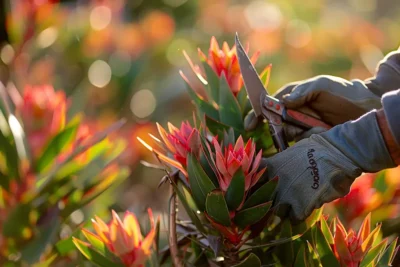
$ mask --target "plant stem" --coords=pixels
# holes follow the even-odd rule
[[[169,218],[169,243],[171,256],[173,264],[177,267],[181,267],[183,266],[181,261],[179,257],[179,253],[177,243],[176,222],[176,194],[172,185],[170,185],[171,198],[170,199],[170,204],[169,211],[170,209]],[[169,177],[175,182],[176,177],[172,176],[173,177]]]

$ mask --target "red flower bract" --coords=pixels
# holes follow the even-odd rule
[[[260,150],[256,156],[256,147],[254,142],[250,139],[245,146],[242,136],[240,136],[233,147],[231,143],[223,150],[215,137],[212,142],[215,149],[215,163],[216,163],[218,179],[221,190],[226,191],[229,186],[234,174],[241,168],[245,176],[245,191],[249,190],[253,186],[255,185],[267,168],[258,171],[262,156],[262,151]]]
[[[67,101],[65,93],[62,91],[55,91],[53,87],[49,85],[45,85],[41,86],[26,86],[23,93],[22,100],[17,106],[17,112],[21,117],[23,121],[25,130],[31,150],[34,156],[38,156],[49,138],[59,132],[65,125],[66,117]]]
[[[169,122],[168,125],[169,134],[161,125],[157,124],[158,130],[165,148],[160,149],[154,148],[146,143],[141,138],[137,138],[144,146],[157,155],[159,159],[172,166],[178,168],[187,178],[187,173],[185,169],[187,157],[188,153],[198,154],[201,142],[200,141],[200,136],[198,130],[190,125],[189,122],[182,122],[180,130]],[[165,154],[167,153],[160,151],[166,149],[173,154],[174,159],[169,158]],[[155,138],[159,142],[161,141]]]

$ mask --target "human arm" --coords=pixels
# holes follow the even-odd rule
[[[301,221],[308,217],[314,209],[321,207],[323,204],[344,196],[348,193],[353,182],[363,172],[376,172],[399,165],[399,148],[392,133],[389,120],[384,113],[393,112],[382,109],[371,111],[357,119],[336,126],[330,130],[304,139],[284,151],[279,153],[272,157],[263,160],[268,169],[268,178],[279,177],[277,192],[274,204],[280,216],[284,217],[288,216],[294,221]]]
[[[278,90],[274,96],[283,101],[286,107],[293,109],[297,109],[306,106],[312,109],[326,122],[334,126],[359,117],[369,111],[375,109],[382,108],[381,97],[384,93],[400,88],[400,50],[389,53],[378,65],[374,77],[364,80],[355,79],[348,81],[342,78],[326,75],[317,76],[306,80],[292,83],[285,86]],[[313,129],[307,132],[301,131],[287,131],[289,139],[293,139],[298,140],[309,136],[313,133],[322,131],[318,129]],[[260,121],[256,119],[253,113],[249,113],[245,120],[245,126],[247,130],[253,130]],[[287,126],[285,130],[291,129]]]

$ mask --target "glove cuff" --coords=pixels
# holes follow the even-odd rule
[[[391,157],[384,140],[377,121],[376,109],[365,114],[356,120],[347,122],[336,126],[330,130],[319,135],[322,137],[332,145],[339,150],[350,160],[363,171],[373,173],[387,168],[391,168],[396,166]]]

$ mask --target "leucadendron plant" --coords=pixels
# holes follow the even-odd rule
[[[169,246],[159,251],[160,264],[206,266],[390,266],[395,255],[397,240],[390,237],[383,238],[379,226],[371,231],[370,216],[366,217],[359,231],[347,230],[338,218],[331,219],[329,224],[322,208],[314,211],[304,222],[293,226],[289,220],[277,216],[274,207],[274,196],[280,178],[266,179],[267,168],[261,164],[262,158],[271,154],[272,142],[266,124],[260,126],[252,132],[247,132],[244,128],[244,117],[251,109],[240,73],[235,47],[231,48],[225,42],[221,48],[213,37],[207,56],[199,50],[202,67],[196,64],[184,53],[194,74],[194,80],[181,73],[195,108],[195,113],[192,122],[184,121],[179,128],[168,122],[168,131],[158,124],[158,135],[150,134],[156,145],[151,146],[140,139],[143,145],[153,153],[160,166],[166,173],[160,184],[167,182],[172,189],[169,216]],[[176,197],[186,213],[186,219],[177,218],[175,201]],[[271,66],[267,66],[260,78],[267,87]],[[258,57],[257,53],[251,58],[254,64]]]
[[[124,122],[120,121],[103,131],[92,132],[84,120],[84,114],[78,114],[70,119],[67,118],[68,99],[62,90],[56,91],[49,85],[23,87],[22,94],[10,83],[6,88],[0,83],[1,98],[0,105],[0,225],[0,266],[51,266],[68,254],[73,246],[71,238],[60,238],[62,229],[66,227],[72,230],[75,224],[71,224],[71,214],[77,212],[84,215],[83,209],[108,189],[116,186],[128,176],[130,170],[116,161],[126,144],[120,140],[109,141],[108,135],[121,127]]]

